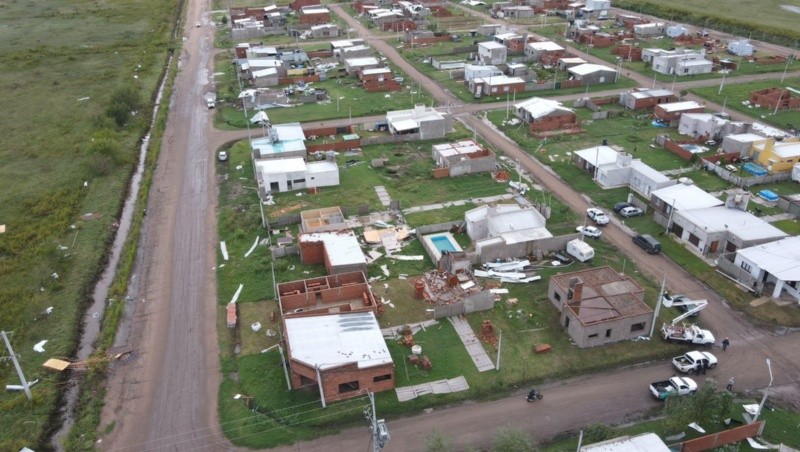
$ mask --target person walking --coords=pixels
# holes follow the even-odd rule
[[[724,352],[730,344],[730,342],[728,338],[727,337],[722,341],[722,346]]]
[[[727,391],[731,392],[735,381],[734,377],[731,377],[728,381],[726,388]]]
[[[708,360],[702,360],[701,365],[701,372],[704,376],[705,375],[708,368]]]

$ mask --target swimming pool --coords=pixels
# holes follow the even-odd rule
[[[747,162],[741,167],[746,171],[756,176],[761,176],[765,175],[769,172],[759,165],[751,162]]]
[[[463,251],[450,232],[444,232],[442,233],[431,234],[422,237],[422,243],[434,263],[438,263],[439,260],[445,252],[459,252]]]
[[[689,152],[693,154],[697,154],[705,152],[709,150],[709,148],[697,145],[691,144],[681,144],[680,147]]]
[[[766,189],[762,190],[758,193],[759,197],[772,202],[777,201],[779,198],[778,194],[770,190]]]

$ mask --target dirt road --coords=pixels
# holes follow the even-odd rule
[[[221,439],[216,412],[216,400],[220,379],[216,328],[215,237],[216,187],[214,177],[214,160],[208,147],[209,119],[203,96],[208,88],[214,32],[210,27],[188,27],[185,31],[186,40],[178,62],[179,69],[170,103],[168,122],[149,200],[136,273],[142,281],[143,293],[133,294],[135,307],[129,336],[119,338],[119,342],[133,346],[137,358],[126,365],[116,364],[112,371],[102,426],[115,422],[115,427],[109,436],[104,438],[101,447],[108,450],[195,450]],[[188,2],[186,22],[190,24],[200,20],[208,5],[208,0]]]

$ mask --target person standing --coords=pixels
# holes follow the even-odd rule
[[[730,342],[728,338],[727,337],[722,341],[722,346],[724,352],[730,344]]]
[[[705,375],[708,368],[708,360],[702,360],[701,365],[701,372],[704,376]]]
[[[728,381],[726,388],[727,391],[731,392],[735,381],[734,377],[731,377]]]

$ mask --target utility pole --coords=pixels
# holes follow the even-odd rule
[[[502,331],[499,331],[498,347],[497,351],[496,364],[496,370],[499,371],[500,367],[501,348],[502,346]]]
[[[380,452],[386,444],[391,439],[384,419],[377,419],[375,406],[374,395],[370,390],[367,394],[370,400],[371,408],[368,408],[364,413],[366,418],[370,424],[370,428],[372,436],[372,452]]]
[[[29,385],[23,373],[23,372],[11,345],[8,339],[5,331],[0,331],[0,335],[2,337],[21,382],[24,391],[29,401],[33,400]]]
[[[649,336],[651,339],[654,333],[655,325],[660,309],[662,302],[662,300],[664,293],[666,279],[666,275],[664,275],[659,293],[657,302],[652,322],[651,323],[651,328]]]

